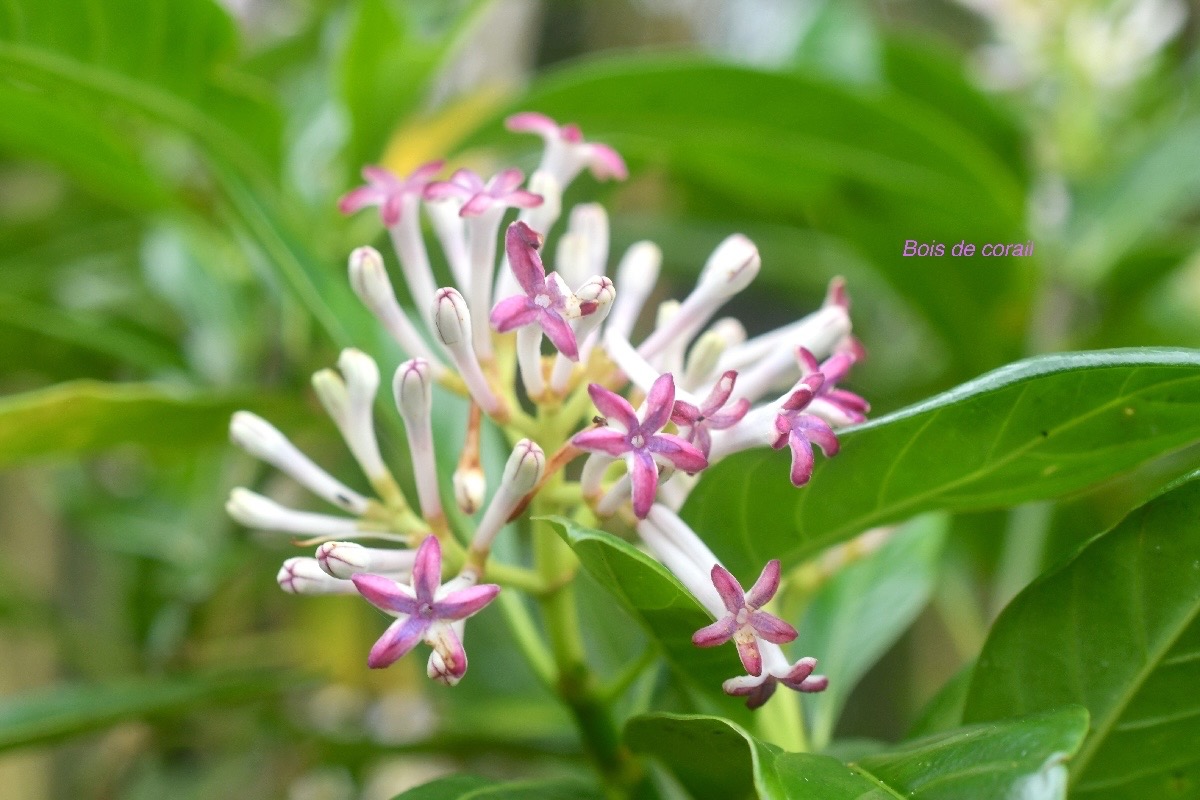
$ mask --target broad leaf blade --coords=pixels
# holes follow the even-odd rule
[[[1083,703],[1092,713],[1092,729],[1072,768],[1073,798],[1192,797],[1196,786],[1177,782],[1178,771],[1194,771],[1200,762],[1200,717],[1196,705],[1196,687],[1200,682],[1200,479],[1194,476],[1134,512],[1112,530],[1093,540],[1070,562],[1031,585],[1006,608],[993,627],[975,669],[964,717],[969,721],[1038,710],[1066,703]]]
[[[895,522],[929,510],[982,510],[1061,496],[1128,471],[1142,463],[1200,439],[1200,351],[1147,348],[1043,356],[1012,364],[929,400],[842,433],[842,451],[833,459],[819,461],[810,485],[798,490],[787,481],[788,454],[762,450],[735,455],[707,470],[682,513],[733,572],[744,580],[774,556],[790,565],[870,527]]]
[[[538,779],[523,781],[499,782],[471,775],[455,775],[433,781],[396,796],[393,800],[526,800],[533,797],[542,800],[599,800],[604,796],[595,786],[569,778]]]
[[[842,708],[858,681],[911,624],[925,606],[933,590],[946,529],[945,518],[920,519],[896,534],[877,552],[840,570],[813,598],[798,629],[800,634],[795,647],[796,652],[813,655],[820,660],[820,671],[831,678],[828,690],[808,697],[805,704],[810,713],[810,737],[816,750],[822,749],[829,740]]]

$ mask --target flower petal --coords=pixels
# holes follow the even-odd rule
[[[338,206],[339,212],[343,214],[351,214],[365,207],[381,203],[385,194],[373,186],[360,186],[348,192],[339,199]]]
[[[706,417],[713,415],[727,403],[736,383],[737,371],[730,370],[725,372],[717,382],[703,404],[703,410]]]
[[[719,430],[727,429],[743,419],[751,406],[749,399],[741,398],[723,411],[711,414],[706,420],[707,425],[710,429]]]
[[[661,430],[669,420],[674,406],[675,394],[675,389],[673,377],[670,373],[664,373],[657,378],[649,390],[645,403],[645,416],[641,424],[640,429],[644,436]]]
[[[658,469],[652,457],[643,449],[629,454],[632,464],[631,470],[633,510],[638,519],[643,519],[648,515],[655,498],[658,482]]]
[[[572,439],[572,444],[581,449],[613,456],[621,456],[628,452],[632,449],[628,441],[628,434],[612,428],[602,427],[586,430],[577,434]]]
[[[544,291],[546,276],[545,269],[538,252],[543,238],[522,221],[516,221],[508,227],[505,239],[506,252],[510,266],[517,281],[531,298]]]
[[[678,425],[693,425],[699,419],[701,412],[699,408],[692,404],[682,400],[676,400],[671,415],[671,421]]]
[[[720,645],[730,640],[733,636],[737,629],[737,622],[733,615],[727,615],[713,623],[695,632],[692,637],[693,644],[699,647],[711,647]]]
[[[835,433],[830,425],[824,420],[812,415],[804,414],[797,421],[796,426],[808,440],[819,445],[827,457],[831,457],[837,454],[840,448],[840,444]]]
[[[738,613],[745,605],[745,598],[742,588],[733,575],[719,563],[713,565],[710,572],[711,579],[727,610],[732,614]]]
[[[792,625],[764,611],[752,611],[749,617],[749,624],[755,630],[756,635],[769,642],[776,644],[781,644],[793,641],[797,637],[798,633]]]
[[[647,442],[647,449],[671,462],[676,468],[689,473],[698,472],[708,467],[708,461],[701,450],[681,437],[673,434],[658,433],[650,436]]]
[[[391,613],[411,614],[415,612],[418,604],[408,588],[388,578],[372,574],[359,573],[352,575],[351,579],[359,593],[371,604],[384,611]]]
[[[492,326],[497,332],[504,333],[532,323],[537,320],[540,310],[526,295],[514,295],[498,302],[492,310],[489,319]]]
[[[590,143],[589,148],[588,166],[595,179],[602,180],[612,179],[625,180],[628,176],[628,170],[622,157],[610,146],[600,143]]]
[[[792,688],[802,682],[813,673],[817,665],[817,660],[812,657],[805,657],[800,659],[794,664],[786,675],[779,677],[783,684]]]
[[[468,664],[467,655],[460,639],[450,624],[436,623],[429,628],[424,640],[441,656],[443,669],[449,680],[443,681],[452,685],[458,682],[465,674]]]
[[[524,180],[524,174],[519,168],[508,168],[494,175],[488,182],[487,187],[488,191],[493,197],[500,198],[516,190]]]
[[[493,584],[484,584],[465,588],[452,592],[432,605],[434,615],[440,619],[457,620],[469,617],[477,613],[490,603],[500,591],[500,586]]]
[[[462,207],[459,213],[460,217],[469,217],[482,215],[496,204],[497,200],[490,195],[484,192],[479,192],[472,196]]]
[[[509,207],[526,208],[532,208],[540,206],[545,202],[543,196],[526,190],[516,190],[506,194],[502,199]]]
[[[788,443],[791,447],[792,459],[790,478],[794,486],[799,487],[805,485],[811,477],[814,459],[811,445],[806,437],[798,431],[793,431],[788,438]]]
[[[428,621],[415,616],[411,616],[395,621],[374,644],[368,656],[368,666],[373,669],[385,668],[409,652],[423,637],[429,625]]]
[[[595,406],[601,414],[624,427],[627,432],[632,432],[639,424],[633,408],[625,398],[605,388],[599,384],[593,383],[588,386],[589,394]]]
[[[505,125],[508,130],[515,132],[521,132],[534,133],[544,137],[553,137],[558,135],[559,128],[556,122],[547,116],[536,112],[522,112],[509,116],[505,121]]]
[[[760,608],[772,598],[779,588],[781,573],[781,562],[777,559],[772,559],[764,567],[759,577],[746,596],[746,604],[750,607],[756,609]]]
[[[537,321],[547,337],[558,351],[572,361],[579,361],[578,345],[574,333],[569,324],[555,311],[551,309],[541,309],[537,316]]]
[[[417,604],[434,603],[435,594],[441,584],[441,564],[442,560],[440,544],[435,536],[431,535],[425,538],[417,549],[412,570],[412,585]]]
[[[739,657],[744,667],[750,675],[757,676],[762,673],[762,658],[757,639],[753,636],[743,638],[735,637],[735,642]]]

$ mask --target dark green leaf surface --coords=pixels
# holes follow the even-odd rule
[[[910,738],[919,737],[952,729],[962,724],[964,708],[972,677],[974,661],[964,665],[954,676],[950,678],[926,704],[908,734]]]
[[[465,775],[455,775],[430,782],[396,796],[393,800],[529,800],[534,797],[540,800],[598,800],[603,796],[596,787],[577,780],[564,778],[506,782],[498,782],[475,776]]]
[[[203,676],[175,679],[125,681],[121,683],[65,686],[31,695],[0,699],[0,751],[30,745],[43,743],[103,728],[125,720],[158,715],[185,713],[194,709],[205,709],[217,704],[253,701],[281,691],[293,678],[278,674],[253,674],[247,675]]]
[[[1068,772],[1063,765],[1079,746],[1088,725],[1087,711],[1077,706],[1016,719],[966,727],[926,738],[847,764],[828,756],[783,752],[758,740],[734,723],[714,717],[653,714],[635,718],[627,725],[626,738],[632,749],[658,757],[700,800],[757,796],[766,800],[1001,800],[1012,798],[1063,800]]]
[[[1092,728],[1072,768],[1073,798],[1183,798],[1196,796],[1195,770],[1200,761],[1200,713],[1196,688],[1200,683],[1200,481],[1194,476],[1132,513],[1111,531],[1093,540],[1075,559],[1031,585],[1004,610],[991,631],[975,670],[965,712],[966,721],[982,720],[1080,702],[1091,711]]]
[[[741,702],[724,695],[721,690],[722,681],[744,673],[733,647],[699,648],[692,644],[691,637],[696,630],[711,623],[711,617],[672,574],[656,561],[623,540],[606,532],[581,527],[563,518],[551,518],[588,572],[604,588],[613,594],[661,648],[679,680],[730,714],[744,714]]]
[[[1044,356],[1012,364],[924,402],[841,433],[842,450],[834,459],[819,459],[811,484],[797,491],[788,481],[788,452],[752,451],[730,457],[706,472],[682,513],[735,574],[745,580],[773,556],[791,564],[871,527],[898,521],[928,510],[981,510],[1060,496],[1123,473],[1144,462],[1200,439],[1200,352],[1190,350],[1132,349]]]
[[[819,658],[820,672],[830,677],[829,689],[806,698],[812,745],[819,751],[829,740],[844,703],[862,676],[899,638],[925,606],[933,590],[947,522],[941,517],[929,517],[918,520],[897,533],[876,553],[839,571],[813,598],[798,628],[800,634],[793,650]]]
[[[149,384],[109,384],[91,381],[77,381],[0,399],[0,469],[33,459],[84,455],[122,444],[135,444],[156,449],[168,449],[184,457],[189,447],[221,441],[226,437],[231,413],[243,408],[267,413],[288,407],[276,398],[211,395]]]

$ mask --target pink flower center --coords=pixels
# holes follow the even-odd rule
[[[736,621],[739,626],[743,626],[747,624],[749,618],[750,612],[748,608],[743,606],[736,614]]]
[[[551,298],[546,294],[539,294],[534,299],[534,303],[541,308],[548,308],[551,304]]]
[[[424,619],[429,619],[433,617],[433,606],[429,603],[421,603],[417,609],[417,616],[418,616]]]
[[[646,442],[644,435],[640,434],[634,434],[630,439],[631,447],[639,449],[645,447]]]

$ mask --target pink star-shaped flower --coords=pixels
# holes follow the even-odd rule
[[[569,304],[571,293],[557,273],[547,274],[538,252],[543,238],[522,221],[511,224],[506,233],[506,251],[513,273],[525,294],[505,298],[495,305],[490,316],[491,325],[499,332],[503,333],[534,323],[538,324],[557,349],[571,360],[578,360],[578,345],[573,331],[566,319],[570,315]]]
[[[761,675],[763,664],[758,644],[758,638],[777,644],[793,641],[798,635],[794,627],[775,616],[760,610],[775,594],[780,584],[780,561],[776,559],[767,563],[758,579],[748,593],[744,592],[732,574],[720,564],[714,564],[711,571],[711,579],[729,614],[695,633],[691,640],[699,647],[713,647],[733,639],[743,665],[749,674],[755,676]]]
[[[656,379],[647,395],[643,417],[640,421],[627,400],[595,383],[589,385],[588,391],[596,407],[607,419],[608,426],[590,429],[575,435],[571,441],[577,448],[614,457],[625,457],[631,475],[633,508],[636,516],[642,520],[648,515],[656,494],[658,482],[657,457],[686,472],[695,473],[708,467],[707,458],[699,449],[680,436],[660,432],[669,421],[674,404],[675,389],[672,374],[666,373]]]
[[[524,112],[507,117],[506,127],[513,132],[533,133],[542,137],[547,146],[547,158],[553,171],[561,173],[557,175],[561,183],[567,184],[585,165],[597,180],[615,179],[624,181],[628,176],[628,170],[621,156],[609,146],[600,143],[584,141],[580,127],[575,124],[558,125],[553,119],[537,112]]]
[[[345,194],[338,202],[340,213],[349,214],[369,206],[379,206],[383,224],[391,228],[401,219],[403,199],[408,195],[421,196],[433,177],[443,169],[444,161],[439,160],[424,164],[402,179],[383,167],[367,166],[361,171],[368,185],[358,187]]]
[[[778,684],[799,692],[811,693],[824,691],[828,686],[828,678],[823,675],[812,675],[817,665],[817,659],[810,657],[800,659],[778,675],[770,672],[761,678],[748,676],[730,679],[724,682],[723,689],[727,695],[746,697],[746,706],[752,710],[764,705],[774,693]]]
[[[866,420],[866,414],[870,409],[869,403],[862,397],[849,391],[836,388],[836,384],[843,380],[853,365],[862,358],[861,345],[852,340],[851,349],[836,353],[820,364],[809,350],[803,347],[797,349],[797,358],[803,378],[818,372],[823,376],[823,382],[817,391],[811,405],[812,410],[820,410],[840,424],[856,424]]]
[[[458,214],[462,217],[478,216],[495,207],[505,208],[509,207],[530,208],[543,204],[542,196],[519,188],[525,177],[520,169],[512,168],[499,172],[485,183],[479,175],[469,169],[458,169],[449,180],[430,183],[424,190],[424,198],[432,200],[437,200],[455,197],[466,199]]]
[[[415,554],[410,587],[378,575],[356,573],[350,578],[361,595],[373,605],[397,618],[372,647],[368,660],[369,668],[385,668],[406,654],[422,639],[437,651],[445,665],[445,671],[456,679],[460,679],[467,669],[467,657],[461,641],[452,626],[453,622],[466,619],[484,608],[500,592],[500,587],[492,584],[476,585],[454,589],[441,585],[441,548],[435,536],[429,536],[422,543]]]
[[[686,429],[686,440],[696,445],[707,458],[711,450],[711,431],[726,429],[740,421],[746,414],[750,407],[750,401],[743,397],[725,409],[734,388],[737,371],[731,370],[724,373],[700,407],[682,400],[676,400],[671,418],[674,423]]]
[[[774,422],[776,434],[771,446],[777,450],[789,444],[792,453],[791,482],[798,487],[805,485],[811,477],[814,462],[813,443],[817,444],[828,458],[836,455],[839,449],[839,442],[831,426],[824,420],[810,413],[803,413],[823,386],[824,380],[822,373],[818,372],[806,376],[784,403]]]

